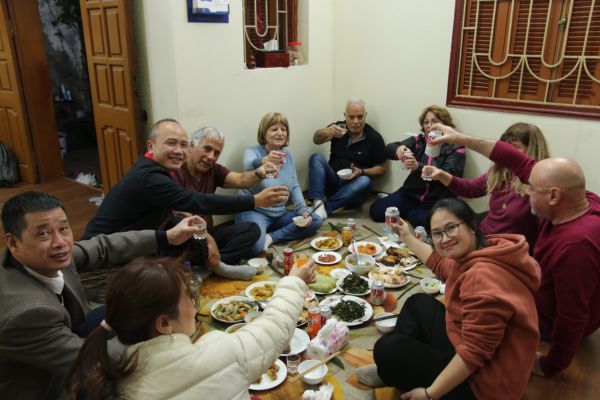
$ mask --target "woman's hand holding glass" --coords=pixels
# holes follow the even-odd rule
[[[405,242],[411,238],[415,238],[408,222],[400,218],[397,224],[391,224],[390,226],[393,231],[398,235],[399,239],[403,242]]]
[[[316,266],[314,260],[310,259],[305,265],[299,266],[295,262],[289,273],[289,276],[295,276],[301,279],[308,284],[316,282]]]

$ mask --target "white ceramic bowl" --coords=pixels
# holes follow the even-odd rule
[[[309,224],[310,220],[309,218],[304,218],[304,216],[297,216],[293,218],[293,221],[295,225],[302,228],[307,226]]]
[[[262,312],[260,311],[253,311],[249,313],[244,317],[244,321],[249,324],[250,323],[262,315]]]
[[[432,278],[425,278],[420,281],[420,285],[424,292],[428,294],[434,294],[438,292],[439,291],[442,284],[438,279]]]
[[[227,333],[233,333],[235,332],[247,324],[244,322],[241,323],[237,323],[229,326],[225,331]]]
[[[342,169],[337,172],[338,177],[341,179],[347,180],[352,174],[352,169]]]
[[[328,372],[328,368],[326,364],[324,364],[319,367],[301,378],[305,383],[312,385],[317,385],[321,383],[324,379]],[[320,360],[306,360],[301,363],[298,368],[298,373],[302,373],[312,367],[316,364],[320,362]]]
[[[382,333],[388,333],[392,331],[393,331],[394,327],[396,326],[397,318],[391,318],[393,319],[388,319],[381,321],[376,321],[375,324],[377,329]],[[383,312],[374,316],[375,321],[376,319],[388,316],[393,315],[392,313],[384,312]]]
[[[362,261],[363,265],[356,265],[356,257],[354,254],[350,254],[345,257],[345,265],[350,271],[359,275],[364,275],[368,273],[372,269],[376,266],[375,259],[371,256],[366,254],[358,254],[359,261]]]
[[[248,261],[248,265],[255,267],[257,271],[257,273],[261,273],[264,272],[268,265],[268,262],[266,258],[253,258],[249,260]]]

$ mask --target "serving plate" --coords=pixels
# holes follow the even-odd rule
[[[296,328],[292,336],[290,343],[290,348],[289,352],[282,352],[281,356],[286,356],[292,354],[298,354],[304,351],[307,347],[310,341],[309,335],[305,331],[301,329]]]
[[[242,322],[244,322],[244,316],[238,319],[234,320],[226,320],[215,316],[215,311],[220,304],[228,303],[235,300],[245,302],[252,302],[249,298],[242,296],[231,296],[219,300],[214,303],[211,308],[211,314],[214,319],[224,323],[231,324]],[[252,307],[252,311],[257,311],[259,307],[255,303]]]
[[[372,242],[364,241],[360,241],[362,242],[357,242],[355,243],[357,248],[362,245],[363,246],[371,245],[375,247],[375,253],[372,254],[359,251],[359,253],[363,254],[367,254],[374,257],[382,253],[383,249],[379,244]],[[353,244],[348,246],[348,251],[353,254],[354,254],[354,248]]]
[[[314,239],[310,242],[311,247],[319,251],[335,251],[341,248],[343,244],[344,243],[340,240],[341,239],[324,236],[322,237],[318,237]],[[337,245],[331,248],[322,247],[318,247],[317,244],[318,243],[323,240],[327,240],[329,239],[333,239],[337,241]]]
[[[277,372],[277,376],[275,380],[271,380],[266,373],[266,372],[262,374],[262,378],[260,383],[256,383],[249,386],[249,389],[257,391],[263,390],[267,390],[275,387],[282,383],[285,379],[287,375],[287,369],[284,363],[278,358],[275,362],[279,368]]]
[[[341,256],[339,253],[331,251],[321,251],[312,255],[313,260],[317,263],[319,264],[326,265],[331,265],[339,263],[341,260]],[[322,261],[318,258],[325,255],[330,255],[334,257],[334,261]]]
[[[353,301],[359,304],[364,306],[365,312],[364,316],[355,320],[346,322],[347,321],[340,321],[349,326],[357,326],[363,324],[371,318],[373,314],[373,309],[371,305],[365,300],[355,296],[349,295],[335,295],[327,298],[321,301],[320,306],[325,305],[332,307],[338,304],[342,300],[348,300]]]
[[[381,272],[393,272],[394,268],[395,267],[391,267],[382,265],[379,267],[374,269],[369,272],[368,276],[372,281],[379,280],[383,282],[385,288],[398,288],[402,287],[406,285],[410,282],[410,277],[405,275],[404,276],[404,280],[400,283],[391,283],[377,277],[376,278],[376,273]],[[399,269],[400,271],[404,271],[400,266]]]
[[[277,285],[277,282],[273,281],[261,281],[253,283],[246,288],[245,293],[246,297],[252,300],[266,301],[270,300],[272,296],[266,299],[258,299],[254,297],[251,293],[253,289],[263,287],[267,285],[268,284]]]
[[[345,294],[357,296],[364,296],[370,293],[371,291],[370,287],[372,282],[370,279],[360,276],[356,275],[361,279],[362,279],[367,282],[368,286],[366,291],[362,293],[357,293],[349,292],[345,290],[342,288],[342,284],[344,280],[346,277],[339,279],[336,286],[339,291]]]

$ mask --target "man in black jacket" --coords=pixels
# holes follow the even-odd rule
[[[227,196],[194,192],[179,185],[172,179],[171,172],[180,168],[186,159],[189,143],[188,135],[178,122],[172,119],[163,119],[153,124],[147,143],[149,155],[140,157],[136,163],[122,179],[111,190],[103,201],[96,215],[89,223],[84,234],[84,239],[98,235],[137,229],[155,229],[166,226],[172,226],[177,220],[172,211],[181,211],[199,215],[206,214],[231,214],[260,207],[267,207],[286,202],[288,198],[287,186],[279,186],[268,188],[253,196]],[[239,279],[249,279],[257,272],[250,266],[230,266],[223,264],[216,257],[211,257],[207,249],[207,241],[213,244],[213,239],[208,236],[206,241],[191,240],[185,245],[186,249],[193,247],[194,251],[193,261],[197,264],[205,267],[224,277]]]

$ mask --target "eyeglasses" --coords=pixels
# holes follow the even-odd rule
[[[439,119],[433,119],[431,120],[425,120],[422,122],[422,126],[426,126],[433,125],[437,124],[441,122]]]
[[[446,226],[444,229],[440,230],[432,231],[431,234],[432,240],[437,243],[442,242],[444,234],[449,238],[455,237],[459,232],[459,226],[465,222],[461,222],[459,223],[452,223]]]

